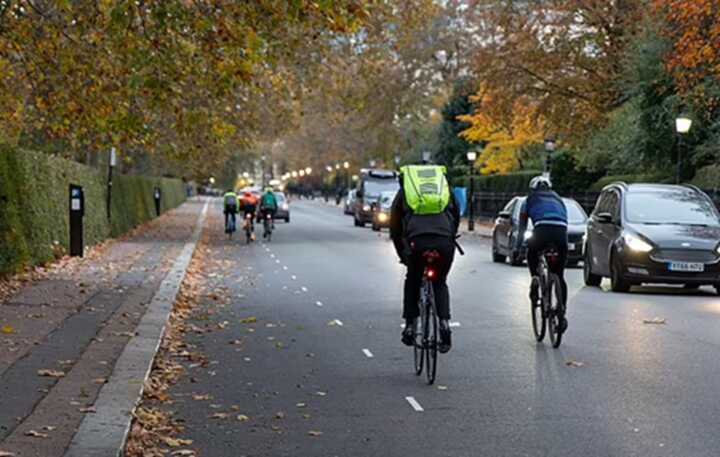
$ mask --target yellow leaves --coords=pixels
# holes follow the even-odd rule
[[[7,334],[5,335],[15,334],[16,332],[15,328],[13,326],[9,325],[5,325],[0,328],[0,333]]]
[[[57,370],[47,369],[41,369],[37,371],[37,374],[42,377],[46,377],[61,378],[65,376],[65,373],[61,371]]]
[[[542,142],[544,137],[544,120],[538,113],[537,107],[531,101],[519,99],[514,102],[512,112],[509,119],[503,119],[493,105],[497,99],[482,91],[472,100],[479,104],[475,114],[459,116],[459,120],[470,123],[470,127],[459,134],[468,141],[474,143],[485,142],[485,147],[478,159],[478,163],[483,164],[480,170],[482,174],[497,173],[508,173],[519,167],[518,154],[525,147]]]

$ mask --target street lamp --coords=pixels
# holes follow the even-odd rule
[[[395,164],[397,169],[398,168],[400,164],[401,158],[399,154],[396,154],[394,158]]]
[[[376,164],[376,162],[373,158],[373,160],[370,160],[369,164],[371,168],[375,168]]]
[[[305,170],[305,172],[307,175],[311,175],[312,171],[312,168],[311,167],[307,167]]]
[[[556,142],[554,138],[547,138],[544,142],[545,150],[546,154],[545,161],[545,171],[544,175],[548,177],[550,176],[551,162],[551,155],[556,149]]]
[[[297,171],[293,171],[292,170],[291,175],[293,178],[297,178],[298,177],[298,173]]]
[[[478,156],[477,152],[473,150],[474,151],[468,151],[466,155],[470,165],[470,191],[468,197],[468,205],[469,209],[468,218],[468,231],[474,231],[474,203],[475,199],[474,190],[474,176],[475,168],[474,164]]]
[[[676,118],[675,122],[676,126],[676,131],[678,134],[677,166],[676,175],[676,184],[680,183],[681,172],[681,168],[682,162],[681,163],[683,144],[683,139],[684,135],[688,134],[691,128],[692,124],[692,119],[685,115],[681,115]]]
[[[298,173],[300,177],[304,177],[305,175],[305,170],[301,169]]]
[[[349,169],[350,165],[348,161],[343,162],[343,167],[345,170],[345,185],[347,189],[349,189],[351,184],[350,183],[350,178]]]

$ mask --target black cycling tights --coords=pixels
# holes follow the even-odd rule
[[[540,261],[539,256],[546,248],[555,247],[559,255],[558,261],[554,265],[550,265],[550,271],[556,274],[560,278],[563,289],[564,296],[567,300],[567,285],[564,278],[564,272],[568,254],[567,228],[562,226],[550,225],[539,225],[534,228],[532,237],[528,242],[527,261],[531,276],[538,276],[539,263]]]

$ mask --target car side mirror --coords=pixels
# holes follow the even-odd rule
[[[613,224],[614,222],[612,214],[607,212],[603,212],[598,214],[597,217],[598,222],[602,224]]]
[[[502,211],[498,213],[498,217],[501,219],[508,219],[508,221],[511,217],[511,216],[510,212],[506,211]]]

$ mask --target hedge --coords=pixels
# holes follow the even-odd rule
[[[526,170],[524,171],[513,172],[503,175],[474,176],[474,187],[475,191],[497,192],[503,192],[507,193],[527,191],[531,179],[543,173],[537,170]],[[469,187],[470,182],[468,176],[461,176],[452,180],[452,185],[456,187]]]
[[[720,187],[720,165],[709,165],[701,168],[697,170],[695,176],[691,182],[693,184],[703,189],[713,190]]]
[[[41,264],[53,259],[56,254],[69,249],[69,187],[70,183],[82,186],[85,194],[84,238],[86,247],[96,244],[111,236],[116,236],[154,217],[153,189],[157,185],[163,189],[164,210],[177,206],[185,199],[184,185],[180,180],[161,178],[149,178],[129,176],[117,176],[114,180],[112,215],[112,224],[108,224],[106,208],[106,176],[93,168],[42,153],[0,146],[0,273],[14,272],[28,265]]]

